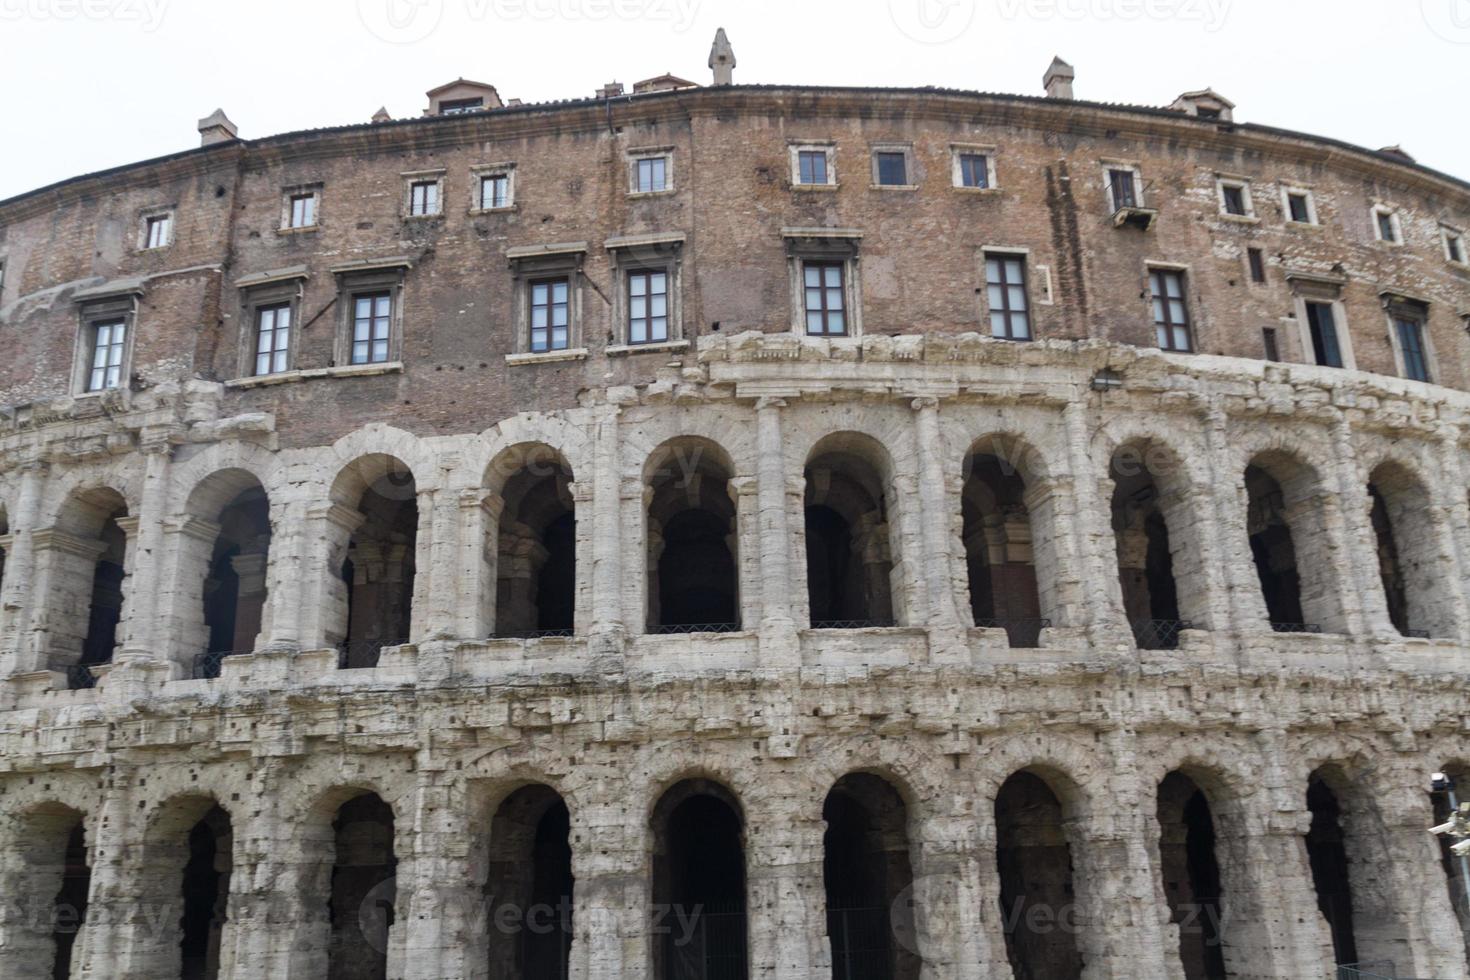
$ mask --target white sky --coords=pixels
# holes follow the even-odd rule
[[[1236,119],[1323,134],[1373,148],[1399,143],[1426,165],[1470,178],[1470,118],[1464,94],[1470,63],[1470,0],[705,0],[169,0],[0,0],[0,199],[71,176],[196,146],[196,121],[221,106],[248,139],[304,128],[366,121],[381,104],[397,117],[420,114],[426,89],[460,76],[496,84],[502,96],[534,101],[588,96],[609,79],[630,83],[667,71],[704,83],[714,29],[725,26],[737,54],[736,82],[947,87],[1040,94],[1042,73],[1055,53],[1077,66],[1076,95],[1083,99],[1164,105],[1182,91],[1209,86],[1237,102]]]

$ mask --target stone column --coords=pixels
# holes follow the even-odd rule
[[[71,976],[143,980],[127,970],[135,930],[148,923],[147,911],[132,874],[136,865],[134,852],[140,848],[139,830],[130,824],[136,812],[132,790],[136,774],[130,767],[114,766],[99,811],[88,820],[86,830],[91,859],[90,880],[86,924],[72,956]],[[156,907],[150,910],[156,916],[160,912]]]
[[[1091,445],[1087,406],[1074,400],[1063,409],[1076,511],[1075,529],[1078,561],[1084,571],[1082,578],[1082,597],[1087,627],[1095,640],[1105,645],[1123,642],[1129,635],[1128,626],[1122,613],[1116,565],[1111,556],[1115,550],[1111,525],[1110,497],[1100,491],[1104,485],[1111,485],[1106,473],[1097,474],[1090,452]],[[1105,468],[1109,462],[1100,461]]]
[[[414,820],[406,822],[412,835],[412,860],[399,865],[396,913],[402,928],[404,980],[484,977],[488,964],[469,962],[470,951],[482,948],[471,942],[471,932],[487,925],[478,919],[484,902],[480,888],[465,874],[471,858],[473,832],[479,829],[463,820],[464,804],[460,793],[446,781],[444,772],[422,771],[414,803]]]
[[[788,481],[782,426],[782,411],[787,403],[779,398],[761,398],[756,402],[757,432],[757,499],[760,554],[754,558],[761,585],[761,663],[775,669],[799,666],[800,655],[792,606],[794,548],[788,515]]]
[[[999,911],[999,882],[995,867],[993,806],[979,819],[989,833],[980,833],[976,816],[962,792],[955,792],[949,813],[933,815],[916,823],[917,830],[912,849],[914,882],[913,895],[917,946],[924,963],[926,980],[971,980],[1010,975]],[[989,845],[981,846],[982,837]]]
[[[106,549],[100,541],[79,538],[55,528],[34,529],[28,536],[32,550],[33,577],[29,585],[38,598],[33,599],[26,636],[14,661],[15,673],[55,670],[80,660],[88,631],[88,616],[77,611],[90,608],[93,579],[97,562]]]
[[[194,658],[207,652],[208,638],[203,606],[204,585],[209,573],[213,546],[222,528],[216,522],[185,515],[167,522],[163,530],[167,557],[154,577],[138,577],[136,570],[130,578],[135,587],[127,591],[125,602],[143,601],[145,594],[158,594],[162,622],[156,632],[154,653],[157,658],[173,664],[175,676],[190,677]]]
[[[465,488],[458,492],[460,532],[456,562],[456,582],[455,636],[464,639],[489,637],[498,629],[496,601],[499,574],[497,544],[504,501],[499,495],[474,488]]]
[[[164,438],[146,442],[140,447],[145,459],[145,471],[137,520],[137,534],[129,541],[127,559],[129,588],[125,589],[123,617],[119,624],[120,650],[117,658],[120,662],[146,664],[160,660],[161,627],[177,618],[178,610],[162,606],[160,583],[164,581],[166,562],[165,514],[168,502],[172,447]]]
[[[24,665],[28,659],[35,670],[30,632],[32,613],[45,596],[36,589],[36,560],[32,537],[39,515],[40,501],[48,470],[42,463],[30,462],[22,464],[15,510],[9,517],[9,542],[6,547],[4,580],[0,585],[0,677],[24,672]]]
[[[772,980],[826,980],[831,977],[831,954],[826,924],[823,867],[823,838],[825,825],[818,814],[799,812],[792,814],[748,813],[746,841],[749,972],[752,977],[766,977]]]
[[[266,572],[266,601],[269,607],[263,614],[262,637],[269,648],[296,653],[301,649],[304,598],[308,593],[306,543],[307,504],[303,501],[273,499],[270,504],[271,539]]]
[[[593,791],[571,810],[572,865],[574,878],[573,917],[575,935],[571,952],[570,980],[645,980],[651,959],[651,883],[649,829],[641,805],[629,806],[620,796],[624,791],[620,782],[587,787]]]
[[[1454,618],[1457,627],[1456,635],[1462,645],[1470,645],[1470,612],[1467,608],[1467,597],[1470,593],[1470,499],[1467,495],[1464,468],[1461,461],[1461,431],[1458,425],[1443,423],[1439,434],[1441,465],[1441,479],[1429,488],[1435,500],[1435,527],[1448,535],[1453,543],[1450,552],[1454,567],[1454,586],[1448,591],[1455,605]]]
[[[1215,626],[1241,632],[1270,632],[1269,616],[1251,551],[1247,526],[1248,505],[1244,495],[1244,470],[1234,472],[1223,469],[1224,462],[1231,458],[1227,416],[1219,400],[1210,400],[1206,413],[1204,429],[1206,437],[1208,470],[1211,478],[1207,496],[1214,504],[1211,520],[1215,550],[1219,558],[1219,578],[1227,593],[1222,607],[1229,618]]]
[[[341,578],[341,566],[353,532],[364,522],[364,516],[358,511],[335,503],[308,509],[307,514],[304,574],[300,589],[301,609],[301,643],[304,651],[334,646],[346,636],[346,587]]]
[[[623,492],[620,467],[619,405],[603,405],[596,423],[593,471],[592,610],[592,657],[613,672],[621,670],[623,662],[623,640],[628,630],[627,616],[635,616],[632,622],[642,625],[642,611],[627,608],[626,593],[642,591],[626,589],[624,566]]]
[[[1367,475],[1360,472],[1350,424],[1345,414],[1339,413],[1332,423],[1333,453],[1339,497],[1343,502],[1344,548],[1341,553],[1351,570],[1351,579],[1343,579],[1344,606],[1354,606],[1361,612],[1361,619],[1350,614],[1346,617],[1351,627],[1369,635],[1397,640],[1398,633],[1391,623],[1379,571],[1376,536],[1371,523],[1372,502],[1367,490]]]
[[[739,475],[730,477],[727,483],[727,490],[735,510],[733,525],[725,538],[725,543],[736,564],[736,614],[743,630],[752,630],[761,622],[763,614],[763,592],[765,585],[761,579],[758,484],[757,477]]]
[[[931,659],[936,662],[965,663],[969,661],[969,647],[963,629],[954,586],[956,557],[951,546],[955,539],[951,531],[954,512],[959,505],[958,496],[949,494],[944,461],[947,453],[940,429],[937,397],[919,397],[912,401],[918,451],[918,487],[921,512],[923,552],[918,563],[925,580],[925,591],[928,601],[925,618],[931,631]]]

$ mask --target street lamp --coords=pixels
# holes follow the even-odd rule
[[[1454,780],[1446,772],[1435,772],[1431,778],[1431,793],[1445,793],[1450,807],[1450,820],[1431,829],[1431,834],[1447,834],[1458,839],[1449,849],[1459,860],[1462,885],[1466,894],[1466,914],[1470,916],[1470,802],[1462,804],[1457,800]]]

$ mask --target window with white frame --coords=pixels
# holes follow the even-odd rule
[[[282,214],[282,228],[286,230],[299,230],[315,228],[318,224],[320,204],[320,189],[315,186],[289,189],[284,195]]]
[[[664,193],[673,190],[673,157],[671,149],[664,149],[631,151],[629,155],[630,193],[636,195],[648,195]]]
[[[1176,269],[1154,268],[1150,270],[1151,297],[1158,344],[1161,350],[1177,352],[1193,352],[1192,328],[1189,315],[1185,285],[1186,280],[1184,271]]]
[[[529,246],[508,251],[515,283],[516,313],[515,355],[558,355],[582,352],[581,321],[581,283],[587,245],[581,242],[537,247]]]
[[[635,347],[670,343],[682,339],[681,308],[679,297],[681,261],[684,238],[679,232],[661,235],[608,240],[607,247],[613,261],[614,276],[622,285],[614,303],[613,346]]]
[[[259,306],[255,311],[255,346],[254,375],[259,376],[281,373],[289,370],[292,305],[285,302]]]
[[[1298,225],[1318,225],[1318,220],[1313,193],[1308,189],[1288,186],[1283,189],[1283,209],[1287,223]]]
[[[73,391],[81,393],[96,393],[127,387],[137,300],[136,296],[130,294],[88,298],[79,308],[79,317],[73,361]]]
[[[1140,208],[1144,207],[1143,189],[1140,172],[1136,166],[1121,164],[1111,164],[1106,167],[1105,174],[1107,195],[1110,212],[1115,213],[1123,209]]]
[[[670,339],[669,274],[663,270],[630,270],[627,275],[627,341],[631,345],[666,342]]]
[[[530,298],[529,348],[532,353],[539,353],[567,350],[570,346],[571,283],[567,275],[535,280],[529,284]]]
[[[121,385],[128,328],[126,317],[118,315],[97,320],[89,324],[91,347],[86,386],[88,393],[117,388]]]
[[[997,339],[1023,341],[1032,339],[1026,269],[1026,258],[1024,254],[986,251],[985,256],[987,288],[986,293],[992,336]]]
[[[835,187],[837,182],[835,163],[835,146],[829,143],[796,143],[790,145],[790,150],[792,173],[791,179],[794,186],[809,188],[824,188]]]
[[[1221,177],[1217,179],[1217,195],[1221,214],[1229,218],[1250,219],[1255,217],[1250,182],[1242,178]]]
[[[366,366],[396,363],[401,357],[403,312],[402,308],[403,280],[407,264],[396,264],[358,269],[339,274],[341,325],[335,360],[337,365]],[[296,325],[294,315],[290,325]]]
[[[480,171],[477,175],[478,194],[475,204],[475,210],[488,211],[508,209],[513,206],[513,171],[509,168]]]
[[[995,149],[991,147],[974,146],[957,144],[951,147],[952,159],[952,178],[954,187],[969,190],[991,190],[997,186],[995,171]]]
[[[1397,209],[1387,205],[1376,205],[1372,210],[1373,227],[1376,240],[1388,244],[1402,244],[1403,239],[1401,222]]]
[[[1319,276],[1293,271],[1285,275],[1292,288],[1294,303],[1294,319],[1298,329],[1297,337],[1304,361],[1322,366],[1354,370],[1356,366],[1342,293],[1346,280],[1333,276]]]
[[[1320,366],[1339,368],[1344,366],[1334,303],[1318,300],[1306,300],[1305,307],[1308,336],[1315,363]]]
[[[1470,264],[1470,252],[1467,252],[1467,247],[1465,234],[1462,230],[1448,225],[1442,225],[1441,230],[1446,260],[1453,264],[1464,266]]]
[[[875,187],[907,189],[915,186],[917,181],[911,147],[905,144],[880,144],[872,148],[872,182]]]
[[[814,338],[855,338],[861,335],[861,317],[860,290],[857,273],[861,232],[855,230],[813,228],[809,229],[784,229],[792,286],[792,326],[795,333]]]
[[[1429,305],[1423,301],[1386,293],[1382,298],[1389,321],[1392,341],[1401,376],[1408,379],[1427,383],[1432,382],[1431,354],[1428,337]]]
[[[173,242],[173,222],[174,216],[172,210],[164,210],[145,215],[143,219],[140,247],[145,250],[164,248]]]
[[[302,291],[303,273],[280,278],[269,278],[242,287],[242,322],[244,329],[241,341],[242,357],[240,375],[247,377],[260,377],[292,371],[297,307]]]
[[[442,204],[444,175],[444,171],[423,171],[403,174],[404,182],[404,214],[410,218],[428,218],[438,216],[442,213]]]
[[[381,289],[355,293],[352,298],[352,326],[350,363],[354,365],[385,363],[391,359],[390,345],[393,320],[393,294],[391,290]]]

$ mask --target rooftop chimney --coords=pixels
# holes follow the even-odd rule
[[[1059,57],[1055,57],[1044,76],[1043,81],[1047,98],[1069,100],[1074,99],[1072,84],[1075,78],[1075,72],[1072,66]]]
[[[607,99],[622,96],[624,93],[624,87],[621,82],[613,81],[606,84],[601,88],[597,90],[595,97],[598,99]]]
[[[387,111],[386,107],[381,107],[371,116],[371,122],[375,124],[379,124],[391,121],[392,117]]]
[[[237,139],[237,128],[228,118],[221,109],[216,109],[211,115],[198,121],[198,129],[201,139],[201,146],[207,146]]]
[[[713,70],[713,86],[728,86],[733,84],[733,71],[737,63],[734,53],[723,28],[718,28],[709,57],[708,67]]]

